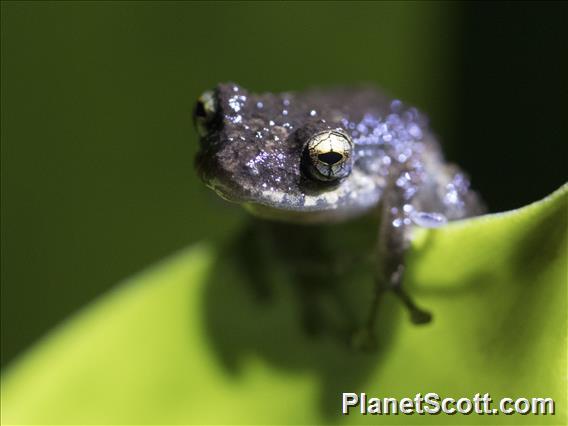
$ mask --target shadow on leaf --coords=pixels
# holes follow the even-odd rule
[[[380,310],[377,331],[377,349],[371,353],[363,353],[350,346],[351,334],[362,324],[370,302],[372,291],[372,269],[364,258],[373,251],[374,234],[365,223],[327,227],[297,226],[264,222],[255,222],[248,225],[240,235],[220,250],[206,289],[205,299],[207,331],[213,346],[221,361],[232,374],[239,375],[244,360],[251,356],[261,359],[271,365],[293,373],[310,371],[320,379],[321,411],[325,416],[340,415],[342,392],[359,392],[365,390],[366,378],[379,369],[383,356],[392,344],[400,318],[401,311],[397,300],[389,293]]]

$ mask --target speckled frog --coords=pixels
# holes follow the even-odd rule
[[[377,241],[376,290],[368,322],[355,338],[363,342],[372,336],[376,309],[385,290],[393,290],[408,308],[413,322],[420,324],[429,322],[432,315],[416,306],[402,288],[405,252],[412,226],[437,227],[449,221],[479,214],[482,210],[478,197],[470,190],[468,179],[456,166],[445,162],[438,143],[425,118],[417,109],[405,106],[401,101],[390,99],[379,91],[369,87],[254,94],[233,83],[225,83],[199,97],[193,117],[200,136],[200,147],[196,160],[197,170],[204,183],[225,199],[241,204],[255,215],[274,220],[305,223],[337,222],[351,219],[372,211],[379,212],[381,218]]]

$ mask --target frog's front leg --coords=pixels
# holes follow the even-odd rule
[[[375,328],[377,312],[386,291],[393,291],[407,308],[412,322],[416,324],[424,324],[431,321],[432,314],[418,307],[403,287],[403,281],[405,265],[405,256],[409,243],[409,233],[413,225],[408,213],[412,210],[409,200],[405,199],[403,190],[394,183],[385,191],[381,207],[381,216],[377,241],[376,254],[375,287],[368,318],[363,328],[356,335],[355,344],[362,348],[373,348],[375,339]]]
[[[407,210],[412,209],[411,204],[405,204],[400,190],[395,186],[388,194],[383,204],[377,248],[376,293],[382,293],[387,290],[393,291],[400,299],[407,308],[413,323],[418,324],[424,324],[431,321],[432,315],[428,312],[418,308],[403,287],[403,280],[405,265],[405,258],[409,243],[409,234],[413,225]],[[376,315],[368,319],[372,329]]]

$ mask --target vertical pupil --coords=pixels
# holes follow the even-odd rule
[[[343,155],[339,153],[335,152],[326,152],[328,153],[319,154],[318,157],[319,160],[329,165],[333,165],[337,163],[343,159]]]

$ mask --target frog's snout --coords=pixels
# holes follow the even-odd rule
[[[206,138],[200,138],[200,144],[201,146],[195,158],[195,169],[201,181],[209,188],[216,192],[219,196],[228,201],[236,202],[240,202],[240,200],[236,198],[237,190],[229,185],[227,181],[229,179],[224,179],[225,174],[222,168],[217,162],[215,153],[211,152],[211,147]]]

